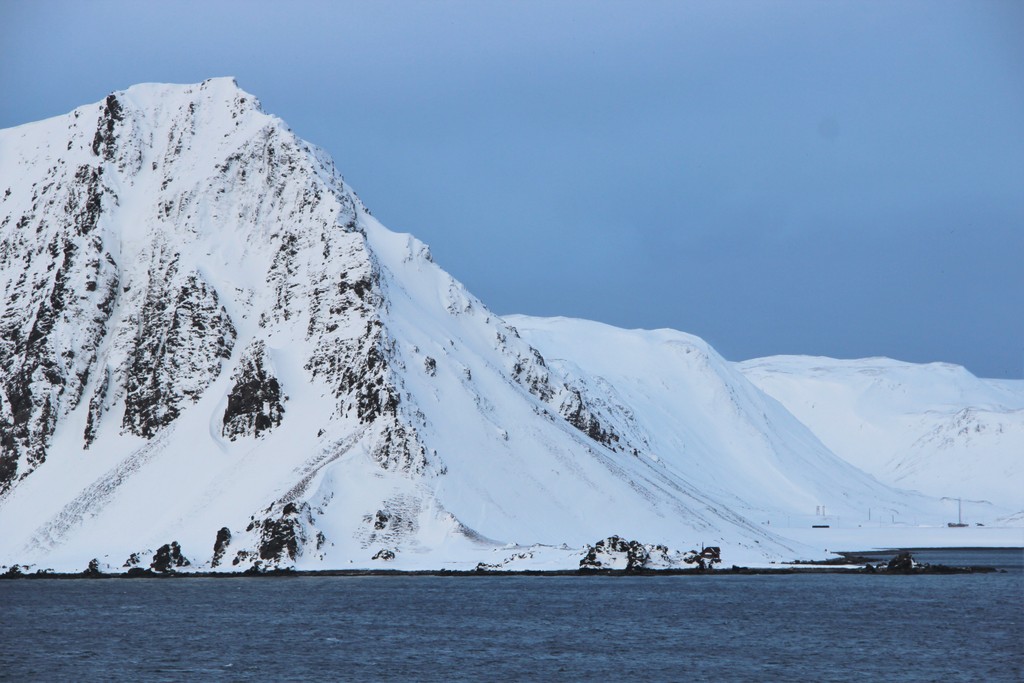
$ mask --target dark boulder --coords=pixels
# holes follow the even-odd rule
[[[625,571],[630,572],[645,568],[650,558],[650,552],[648,548],[636,540],[627,540],[614,535],[596,542],[593,546],[588,546],[587,554],[581,559],[579,567],[582,570],[590,570],[606,568],[604,564],[617,555],[625,554],[626,558]]]
[[[894,572],[911,573],[917,565],[910,552],[902,552],[889,561],[886,569],[890,572]]]
[[[211,567],[217,567],[223,558],[227,548],[231,541],[232,536],[230,530],[226,527],[222,527],[217,533],[214,545],[214,550]]]
[[[310,540],[307,534],[307,528],[312,526],[312,514],[308,503],[288,502],[281,507],[280,516],[271,515],[250,524],[250,529],[259,529],[260,537],[257,553],[260,559],[273,563],[293,561],[301,554],[302,547]],[[263,512],[270,513],[273,509],[272,505]],[[318,546],[324,542],[318,538]]]
[[[169,544],[166,544],[160,547],[155,554],[150,566],[153,571],[163,573],[173,572],[177,568],[188,566],[191,564],[187,558],[182,555],[180,545],[175,541]]]

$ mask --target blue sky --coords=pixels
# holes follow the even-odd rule
[[[985,377],[1024,377],[1024,3],[1018,2],[506,2],[0,2],[0,128],[56,115],[139,81],[193,82],[230,74],[303,137],[327,149],[368,206],[389,228],[413,233],[430,244],[436,260],[497,312],[586,317],[625,327],[672,327],[703,336],[731,360],[781,353],[956,362]]]

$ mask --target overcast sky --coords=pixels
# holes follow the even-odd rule
[[[730,360],[783,353],[956,362],[985,377],[1024,377],[1024,2],[590,2],[61,2],[0,0],[0,128],[57,115],[139,81],[192,82],[229,74],[304,138],[326,149],[373,213],[394,230],[411,232],[431,245],[435,259],[495,311],[591,318],[624,327],[672,327],[703,336]]]

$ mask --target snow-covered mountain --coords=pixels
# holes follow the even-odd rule
[[[805,423],[834,453],[886,483],[936,496],[990,501],[1017,511],[1024,511],[1024,381],[979,379],[962,367],[943,363],[915,364],[880,358],[852,360],[796,356],[781,356],[751,360],[737,365],[741,372]]]
[[[614,534],[649,544],[628,551],[654,565],[680,562],[680,551],[716,544],[727,562],[755,564],[823,551],[824,544],[801,545],[775,532],[781,525],[808,526],[826,505],[833,526],[854,526],[872,506],[921,521],[945,519],[942,502],[885,486],[832,454],[807,428],[698,339],[675,332],[628,332],[581,321],[502,320],[434,263],[425,244],[379,225],[325,157],[226,78],[194,85],[138,85],[54,119],[0,131],[0,564],[79,569],[94,557],[102,568],[187,567],[236,571],[252,567],[353,568],[577,567],[593,543]]]

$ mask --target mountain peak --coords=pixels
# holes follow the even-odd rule
[[[111,93],[108,97],[123,99],[141,110],[155,110],[168,107],[167,102],[172,102],[179,106],[183,102],[218,104],[228,107],[237,102],[248,103],[252,109],[260,110],[260,103],[256,97],[240,88],[235,77],[217,77],[191,84],[151,83],[135,84],[123,90]]]
[[[872,507],[928,514],[935,501],[891,490],[839,460],[791,415],[756,389],[700,339],[664,331],[639,333],[570,320],[556,325],[522,319],[523,337],[432,261],[425,244],[385,228],[371,217],[325,155],[297,137],[229,77],[188,85],[142,84],[61,117],[0,132],[0,213],[0,561],[74,567],[100,556],[117,569],[175,546],[199,568],[398,566],[402,568],[573,565],[586,556],[585,545],[620,534],[685,550],[703,544],[723,547],[730,561],[760,562],[802,553],[802,547],[773,533],[764,521],[808,514],[821,502],[850,519]]]

